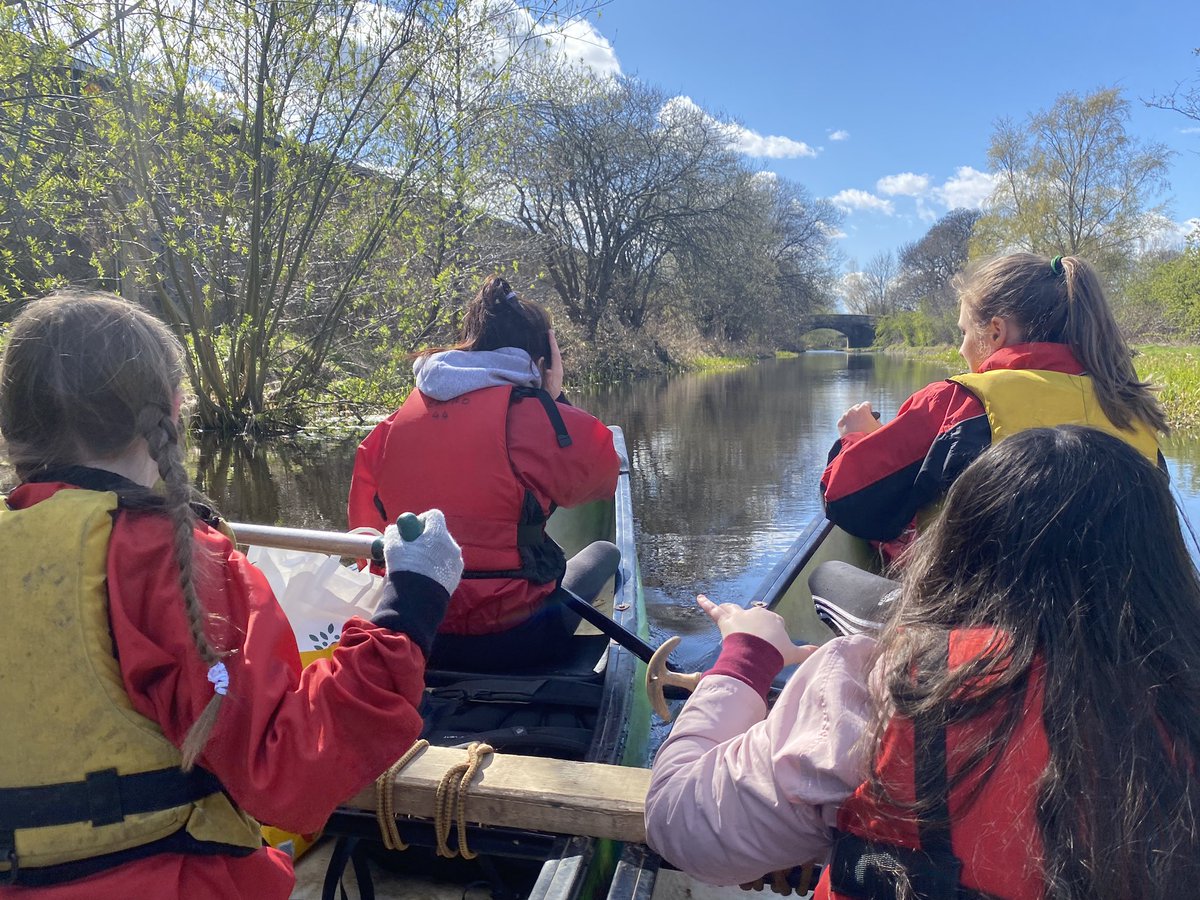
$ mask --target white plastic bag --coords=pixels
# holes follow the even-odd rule
[[[341,565],[340,558],[310,551],[288,550],[251,546],[246,558],[263,572],[291,624],[304,663],[311,661],[308,654],[328,655],[340,639],[343,624],[354,615],[369,619],[377,607],[385,579],[364,570]]]

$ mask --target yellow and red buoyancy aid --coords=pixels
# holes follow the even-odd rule
[[[168,842],[171,851],[246,853],[262,845],[258,824],[232,804],[213,775],[200,769],[182,773],[180,752],[168,741],[157,724],[136,712],[125,692],[110,633],[106,586],[107,550],[119,499],[115,493],[70,489],[19,511],[0,503],[0,605],[4,626],[0,631],[0,698],[4,711],[0,737],[0,881],[22,882],[21,873],[39,872],[43,882],[79,876],[119,863],[158,842]]]
[[[896,896],[894,870],[903,869],[917,895],[928,900],[968,900],[986,897],[1035,900],[1044,894],[1040,835],[1036,819],[1037,785],[1050,759],[1043,723],[1043,671],[1040,663],[1033,666],[1020,717],[1008,743],[1001,749],[990,777],[979,787],[979,774],[973,774],[948,791],[947,778],[959,770],[971,750],[994,729],[1004,712],[1002,708],[932,735],[931,742],[916,739],[923,723],[896,716],[887,726],[876,763],[876,774],[890,797],[880,797],[868,781],[839,807],[834,848],[814,895],[817,900],[877,899]],[[952,668],[1000,649],[1002,638],[992,629],[973,629],[950,632],[946,663]],[[915,783],[930,778],[943,789],[922,800],[933,804],[918,826],[910,806],[915,800]]]
[[[523,579],[543,585],[560,579],[566,567],[561,549],[545,534],[545,523],[550,513],[519,478],[512,465],[507,445],[507,420],[515,389],[509,385],[479,389],[445,401],[437,401],[415,389],[401,406],[391,424],[380,460],[376,501],[386,521],[407,510],[441,509],[445,513],[448,530],[462,547],[465,579]],[[521,620],[534,610],[538,600],[531,601],[526,611],[503,608],[484,593],[459,589],[450,602],[454,617],[471,617],[480,633],[490,630],[488,626]],[[563,447],[571,441],[548,393],[532,391],[523,393],[543,401]]]
[[[961,385],[977,397],[983,405],[991,428],[993,444],[1008,436],[1029,428],[1063,425],[1080,425],[1094,427],[1128,443],[1153,462],[1157,464],[1159,449],[1156,436],[1141,420],[1134,420],[1130,429],[1120,429],[1112,423],[1099,404],[1092,379],[1088,376],[1036,369],[997,369],[955,376],[949,380]]]

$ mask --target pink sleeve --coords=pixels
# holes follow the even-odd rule
[[[199,764],[214,773],[239,806],[262,821],[302,833],[318,830],[334,807],[364,787],[411,745],[422,728],[417,710],[423,691],[424,657],[418,646],[406,636],[353,618],[343,626],[340,645],[331,659],[319,660],[302,671],[292,630],[263,576],[214,531],[197,531],[198,586],[210,618],[213,643],[224,651],[230,686]],[[204,663],[193,645],[170,545],[170,529],[158,515],[121,515],[115,524],[109,555],[110,615],[126,690],[135,708],[160,726],[167,738],[178,746],[213,694]]]
[[[559,506],[568,507],[612,497],[621,465],[613,444],[612,434],[601,421],[580,409],[560,402],[557,406],[572,440],[568,447],[560,447],[546,412],[537,400],[525,399],[514,405],[510,413],[508,435],[510,458],[515,469],[525,483],[541,497]]]
[[[747,882],[779,869],[826,858],[838,806],[864,781],[867,769],[856,746],[868,723],[867,665],[875,644],[871,638],[857,636],[835,639],[817,650],[793,675],[770,713],[754,689],[736,678],[723,675],[706,676],[681,713],[656,758],[646,805],[647,843],[673,865],[705,882],[727,885]]]

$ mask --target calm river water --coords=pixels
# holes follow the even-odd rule
[[[820,508],[818,483],[840,414],[851,404],[869,399],[886,421],[915,389],[949,374],[943,366],[886,355],[813,352],[791,360],[772,361],[737,371],[663,378],[572,393],[573,400],[608,423],[622,426],[632,461],[634,506],[642,577],[655,641],[676,632],[685,638],[676,658],[682,664],[706,658],[716,644],[717,635],[691,599],[700,590],[716,600],[746,601],[789,544]],[[221,447],[201,442],[193,451],[197,483],[231,520],[341,530],[357,435],[337,440],[297,440]],[[1192,522],[1200,523],[1200,437],[1172,439],[1165,448],[1178,498]],[[8,471],[0,471],[0,481],[11,482]]]

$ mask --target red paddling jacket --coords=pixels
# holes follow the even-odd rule
[[[566,568],[562,550],[545,534],[545,523],[557,505],[571,506],[612,496],[620,464],[608,429],[590,414],[552,398],[541,388],[508,384],[478,388],[440,400],[415,389],[398,411],[375,428],[358,449],[350,492],[348,516],[351,527],[370,526],[381,530],[403,512],[439,508],[445,513],[449,530],[463,549],[465,573],[439,631],[457,634],[489,634],[523,623],[554,589]],[[437,356],[478,357],[480,353],[452,351]]]

